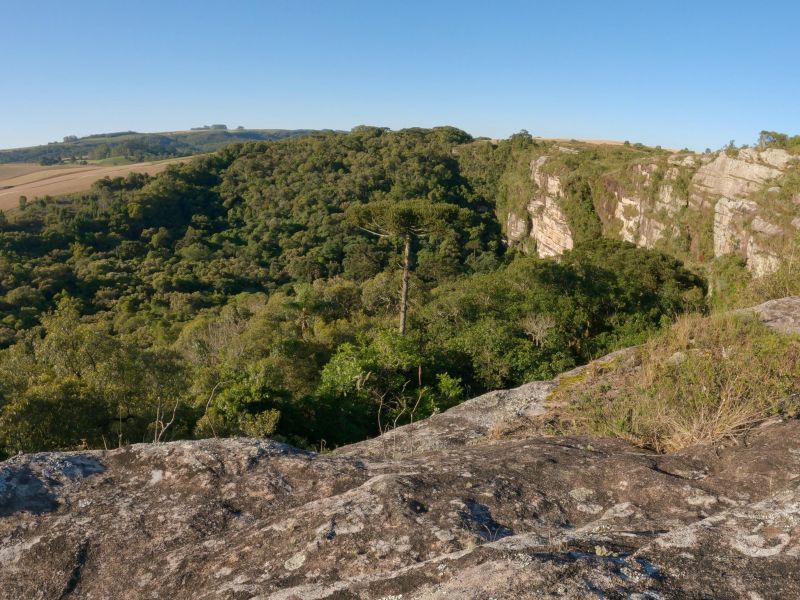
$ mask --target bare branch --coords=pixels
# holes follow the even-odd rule
[[[387,234],[382,234],[378,232],[374,231],[371,230],[361,226],[355,226],[359,229],[366,232],[376,236],[382,238],[391,237]]]
[[[175,421],[177,409],[180,401],[180,397],[176,397],[175,405],[174,404],[170,421],[165,424],[161,421],[161,429],[156,439],[156,443],[160,443],[161,439],[163,435]]]

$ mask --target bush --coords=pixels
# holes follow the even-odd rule
[[[102,445],[104,429],[113,418],[107,411],[105,402],[77,378],[67,378],[59,381],[51,381],[26,388],[25,392],[3,407],[0,413],[0,456],[13,454],[20,451],[25,452],[51,450]]]
[[[800,235],[784,249],[781,254],[781,261],[776,271],[753,280],[743,293],[739,304],[750,305],[788,296],[800,295]]]
[[[582,433],[623,438],[637,445],[660,452],[669,452],[700,443],[713,443],[741,432],[770,416],[779,415],[795,416],[800,408],[800,338],[777,333],[751,317],[729,315],[706,317],[694,315],[682,317],[668,330],[656,336],[634,352],[633,356],[606,367],[590,368],[585,374],[559,388],[551,399],[554,405],[563,405],[554,429],[562,433]]]

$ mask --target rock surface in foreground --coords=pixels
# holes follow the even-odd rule
[[[0,463],[0,597],[7,599],[186,599],[453,598],[800,598],[800,421],[774,422],[723,448],[698,448],[671,455],[654,455],[617,440],[539,437],[524,425],[540,415],[553,382],[536,382],[517,389],[488,394],[414,426],[324,456],[269,441],[227,439],[134,446],[112,451],[24,455]],[[786,331],[800,324],[800,299],[786,299],[757,307],[765,322]]]

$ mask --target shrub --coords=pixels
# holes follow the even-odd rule
[[[21,451],[25,452],[74,448],[82,446],[97,446],[103,443],[103,433],[109,418],[104,400],[76,378],[66,378],[61,380],[47,381],[30,387],[22,394],[4,406],[0,414],[0,457]]]
[[[772,299],[795,295],[800,295],[800,235],[781,252],[781,261],[776,271],[758,278],[755,278],[743,293],[742,298],[743,303],[751,305]]]
[[[669,452],[700,443],[713,443],[741,432],[770,416],[779,415],[795,416],[800,408],[800,338],[777,333],[753,318],[729,315],[706,317],[696,315],[684,316],[668,330],[656,336],[635,351],[632,357],[604,368],[590,369],[584,376],[570,381],[556,391],[551,400],[561,407],[554,429],[560,432],[584,433],[622,438],[640,446],[662,452]]]

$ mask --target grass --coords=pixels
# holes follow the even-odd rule
[[[136,161],[123,156],[116,156],[103,159],[95,160],[88,160],[87,163],[92,165],[105,166],[116,166],[132,164],[136,164]]]
[[[774,415],[796,416],[800,407],[800,338],[775,332],[753,318],[728,315],[711,316],[689,315],[681,318],[669,329],[659,334],[638,349],[626,360],[588,370],[585,377],[563,382],[551,397],[550,402],[558,412],[551,426],[555,433],[581,433],[622,438],[642,447],[661,452],[672,452],[695,444],[714,443],[738,434]]]

